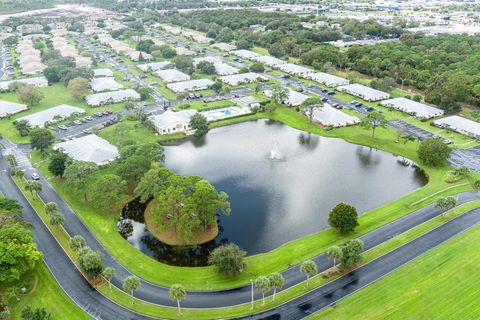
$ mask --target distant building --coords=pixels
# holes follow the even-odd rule
[[[2,118],[10,116],[17,113],[28,109],[27,105],[12,102],[0,100],[0,118]]]
[[[64,142],[54,145],[52,149],[61,151],[69,155],[73,159],[79,161],[92,162],[98,165],[105,165],[113,161],[119,156],[118,149],[107,141],[93,134],[92,134]]]

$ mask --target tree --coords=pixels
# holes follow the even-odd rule
[[[275,102],[280,103],[278,104],[283,104],[286,99],[288,98],[289,94],[288,89],[285,88],[278,84],[276,84],[271,87],[271,96]]]
[[[98,170],[98,166],[92,162],[74,161],[68,165],[65,170],[64,176],[68,185],[77,192],[84,192],[84,200],[86,201],[88,200],[86,187],[89,180],[94,173]]]
[[[189,124],[191,128],[195,130],[194,135],[198,137],[205,135],[208,131],[208,122],[206,118],[203,114],[199,113],[195,113],[190,119],[190,120]]]
[[[140,99],[143,101],[147,100],[150,96],[154,89],[146,87],[140,87],[142,88],[138,88],[137,91],[140,95]]]
[[[48,166],[48,170],[55,176],[59,177],[63,177],[66,168],[71,162],[71,158],[65,153],[59,151],[55,151],[51,154],[50,159],[50,161]]]
[[[50,130],[45,128],[35,128],[30,131],[30,140],[31,148],[35,150],[39,150],[42,155],[45,155],[46,151],[51,145],[54,141],[54,136]]]
[[[44,97],[42,93],[37,89],[30,85],[21,85],[16,92],[18,98],[21,102],[26,104],[30,107],[37,105],[43,98]]]
[[[191,73],[193,69],[193,62],[191,57],[185,56],[177,56],[173,59],[176,68],[187,73]]]
[[[323,106],[323,104],[319,97],[308,97],[302,104],[302,106],[305,107],[307,116],[308,116],[310,124],[311,122],[312,124],[313,116],[313,115],[315,108],[322,108]]]
[[[425,164],[433,166],[439,166],[444,164],[450,155],[451,150],[448,146],[443,140],[442,138],[429,138],[420,143],[417,151],[419,159]]]
[[[92,184],[90,190],[90,197],[94,206],[99,209],[104,210],[115,208],[118,204],[122,202],[123,194],[124,190],[126,186],[126,182],[116,175],[112,174],[105,174],[97,178]]]
[[[447,196],[449,197],[443,197],[439,198],[436,202],[435,207],[440,209],[442,212],[442,217],[445,217],[446,213],[450,210],[454,208],[457,204],[457,198],[456,198],[452,196]]]
[[[310,260],[308,260],[303,263],[300,268],[300,271],[306,275],[307,279],[306,284],[306,288],[308,288],[309,280],[310,277],[315,275],[318,273],[318,269],[316,263]]]
[[[22,210],[23,207],[19,204],[17,200],[9,198],[4,197],[0,197],[0,214],[19,214],[23,211]]]
[[[176,56],[176,52],[171,46],[167,45],[163,45],[159,47],[159,49],[163,58],[169,59],[174,57]]]
[[[37,246],[34,240],[32,231],[28,229],[21,223],[16,223],[4,225],[0,229],[0,282],[8,282],[17,280],[26,272],[33,269],[42,257],[42,253],[38,251]]]
[[[409,134],[405,134],[400,137],[403,141],[404,145],[408,143],[408,142],[412,142],[416,140],[416,139],[413,135]]]
[[[87,276],[94,277],[100,275],[103,270],[103,256],[101,252],[97,251],[97,252],[94,251],[89,247],[84,246],[77,253],[77,258],[80,266],[83,271]]]
[[[68,83],[67,90],[72,97],[78,100],[82,99],[88,94],[90,89],[90,85],[87,79],[80,77],[76,77],[67,82]]]
[[[202,73],[211,75],[216,73],[216,69],[213,63],[208,61],[202,61],[196,65],[197,69]]]
[[[109,284],[109,288],[111,289],[111,280],[115,274],[115,269],[111,267],[105,267],[102,272],[102,276],[107,280]]]
[[[49,221],[51,225],[61,225],[63,224],[65,220],[64,215],[58,212],[53,212],[55,213],[51,214],[50,219]]]
[[[134,304],[134,299],[133,294],[141,285],[140,280],[135,276],[128,276],[124,281],[122,286],[123,290],[129,293],[132,299],[132,304]]]
[[[23,309],[22,310],[21,315],[21,319],[24,320],[53,320],[53,317],[51,313],[47,311],[48,310],[43,307],[38,307],[33,309],[32,307],[28,305]]]
[[[38,181],[32,180],[28,180],[25,186],[25,189],[31,193],[33,197],[34,193],[36,193],[40,192],[42,189],[42,184]]]
[[[141,51],[148,53],[151,53],[152,49],[152,46],[154,46],[154,42],[150,39],[145,39],[147,40],[142,40],[136,44],[136,50]]]
[[[340,247],[336,246],[333,246],[329,248],[326,253],[327,257],[331,260],[333,260],[333,267],[337,266],[336,265],[336,261],[341,259],[342,255],[342,250]]]
[[[116,173],[124,179],[125,179],[128,184],[136,184],[139,179],[149,170],[151,166],[151,162],[146,156],[138,155],[133,155],[127,158],[121,157],[120,162],[117,166]]]
[[[86,247],[86,241],[83,237],[79,235],[75,235],[69,239],[69,247],[74,251],[77,253],[83,248]]]
[[[24,120],[19,120],[14,122],[14,125],[17,130],[22,137],[27,136],[30,132],[31,128],[29,124],[28,120],[22,119]]]
[[[220,81],[215,81],[210,87],[214,92],[215,90],[215,93],[219,94],[221,91],[223,87],[223,83]]]
[[[232,244],[222,245],[214,249],[210,255],[208,259],[209,265],[212,265],[216,272],[228,276],[232,276],[242,273],[246,268],[246,264],[244,260],[246,252],[242,250],[235,244],[231,243]]]
[[[386,78],[377,79],[372,81],[370,85],[371,85],[372,88],[386,92],[390,91],[395,85],[395,81],[393,78],[389,77],[384,77]]]
[[[58,205],[54,202],[49,202],[44,205],[45,212],[49,215],[51,215],[57,212],[58,212]]]
[[[277,273],[272,273],[269,277],[270,283],[274,290],[272,298],[272,302],[274,302],[276,297],[277,289],[279,290],[283,287],[285,280],[285,279],[282,274],[275,272]]]
[[[332,227],[343,233],[347,233],[352,231],[359,225],[357,219],[358,216],[356,208],[346,203],[339,203],[330,212],[328,221],[331,227]]]
[[[351,268],[353,266],[362,260],[362,258],[360,254],[364,247],[364,243],[360,240],[358,239],[354,239],[349,241],[342,247],[342,256],[340,260],[340,264],[342,268],[347,269]]]
[[[272,285],[269,277],[265,276],[260,276],[256,278],[254,282],[254,286],[256,287],[257,291],[261,291],[262,293],[262,305],[265,305],[265,293],[266,293],[271,289]]]
[[[181,314],[180,302],[186,298],[186,290],[184,286],[180,284],[173,284],[170,288],[169,292],[169,296],[171,300],[175,300],[177,303],[178,313]]]
[[[372,139],[374,139],[375,135],[375,131],[378,127],[382,128],[386,128],[387,126],[388,121],[386,119],[384,115],[376,111],[372,112],[371,112],[361,121],[360,126],[368,130],[372,130]]]
[[[251,72],[262,73],[265,71],[264,65],[262,63],[256,62],[249,67],[249,69]]]

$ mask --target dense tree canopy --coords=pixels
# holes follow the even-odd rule
[[[432,138],[424,140],[419,146],[418,149],[418,155],[421,161],[425,164],[433,166],[439,166],[444,164],[448,158],[451,152],[451,148],[444,142],[442,138]]]

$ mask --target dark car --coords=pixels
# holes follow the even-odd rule
[[[340,103],[336,103],[332,105],[334,108],[338,109],[342,109],[343,107]]]
[[[330,96],[335,95],[335,93],[336,92],[330,91],[326,94]]]

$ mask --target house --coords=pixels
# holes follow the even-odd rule
[[[23,104],[0,100],[0,118],[8,117],[9,116],[28,109],[27,105]]]
[[[215,72],[219,75],[223,76],[228,75],[238,74],[240,70],[239,69],[224,63],[215,63],[214,65],[215,69]]]
[[[187,91],[191,91],[204,90],[210,88],[214,83],[212,80],[208,79],[197,79],[193,80],[185,81],[170,83],[166,87],[176,93]]]
[[[36,87],[47,87],[48,85],[48,80],[43,76],[37,76],[39,77],[35,77],[4,81],[0,81],[0,92],[4,92],[9,91],[9,88],[10,84],[17,82],[22,83]]]
[[[305,77],[309,74],[314,72],[313,70],[299,65],[288,63],[280,65],[277,68],[287,73],[299,76]]]
[[[167,110],[167,111],[161,114],[150,117],[150,121],[151,120],[157,132],[160,134],[184,133],[189,134],[193,132],[190,126],[190,118],[198,112],[195,110],[186,110],[175,112],[171,110]]]
[[[270,67],[277,67],[279,66],[287,63],[286,61],[270,56],[260,56],[252,58],[252,60],[259,62]]]
[[[18,121],[22,120],[26,120],[31,127],[44,127],[47,122],[52,123],[57,122],[57,117],[60,121],[67,118],[72,115],[77,114],[86,114],[84,109],[68,105],[63,104],[57,106],[34,113],[17,119]]]
[[[360,98],[366,101],[377,101],[387,99],[391,96],[387,93],[363,85],[357,84],[348,84],[350,85],[340,86],[336,88],[340,91],[345,92]]]
[[[144,72],[154,72],[158,70],[161,70],[171,65],[172,63],[169,61],[163,61],[161,62],[154,62],[150,63],[142,64],[137,65],[137,68]]]
[[[213,64],[217,63],[221,63],[222,61],[220,58],[212,56],[205,56],[207,57],[202,57],[194,58],[193,61],[194,66],[197,66],[199,63],[204,62],[209,62]]]
[[[121,89],[123,89],[123,85],[119,83],[112,77],[99,77],[95,78],[91,78],[91,85],[92,89],[94,92],[115,91]]]
[[[99,77],[113,77],[113,71],[111,69],[105,68],[98,68],[100,69],[95,69],[93,70],[94,74],[94,77],[98,78]]]
[[[236,86],[242,84],[246,84],[251,82],[262,81],[266,81],[269,79],[265,76],[257,73],[251,72],[246,72],[248,73],[243,73],[225,76],[220,77],[219,79],[223,82],[229,84],[227,85]]]
[[[86,96],[85,98],[88,105],[93,107],[110,104],[114,103],[118,103],[128,101],[136,101],[140,100],[140,95],[135,90],[131,89],[126,89],[122,90],[98,93]]]
[[[412,115],[421,120],[429,119],[443,115],[444,111],[438,108],[422,103],[408,99],[403,97],[402,97],[381,101],[381,105],[395,109]]]
[[[190,80],[190,76],[176,69],[166,69],[162,70],[158,70],[152,74],[156,76],[161,78],[165,83],[169,83]]]
[[[287,88],[288,90],[288,94],[287,98],[283,101],[284,104],[290,106],[298,106],[302,104],[308,97],[308,96],[299,92],[293,90],[289,88]],[[265,90],[264,94],[268,97],[272,98],[272,91],[270,90]]]
[[[249,50],[241,49],[239,50],[237,50],[231,51],[232,54],[240,57],[244,59],[251,60],[256,57],[258,57],[262,55],[260,54]]]
[[[321,72],[316,72],[314,73],[310,73],[305,76],[305,77],[321,84],[325,85],[329,87],[334,87],[348,85],[350,81],[344,78]]]
[[[228,43],[220,42],[221,43],[216,43],[211,46],[215,48],[216,48],[222,51],[228,52],[232,51],[236,49],[236,46]]]
[[[64,142],[54,145],[52,149],[61,151],[69,155],[73,160],[88,162],[92,162],[98,165],[105,165],[113,161],[119,156],[118,149],[107,141],[93,134],[92,134]]]
[[[314,122],[318,122],[324,126],[339,127],[357,124],[357,123],[361,122],[359,118],[349,115],[339,110],[338,110],[327,104],[326,104],[321,108],[315,108],[313,112],[312,119]]]
[[[458,116],[454,115],[456,116],[452,116],[440,119],[434,121],[433,124],[439,127],[448,128],[457,132],[468,136],[475,139],[480,139],[480,123],[475,121]]]

